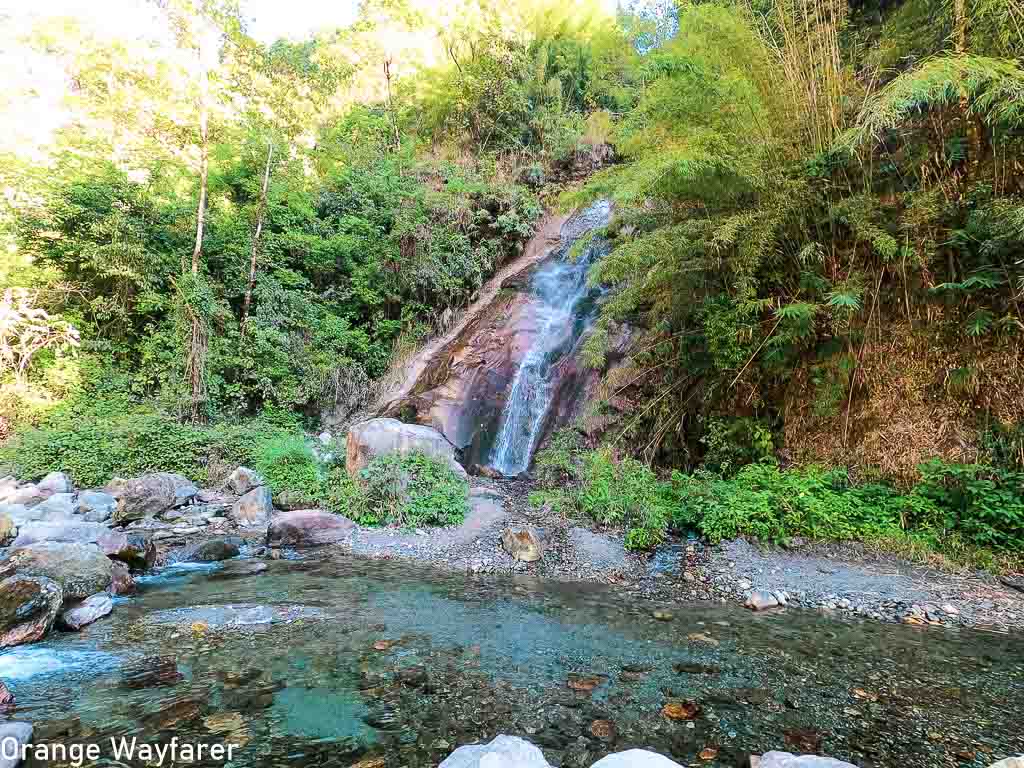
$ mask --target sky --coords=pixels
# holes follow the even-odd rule
[[[243,15],[249,20],[248,28],[251,35],[262,42],[269,43],[281,37],[302,38],[315,28],[347,26],[355,19],[358,0],[242,0]],[[153,12],[152,4],[142,0],[0,0],[0,14],[45,16],[62,15],[90,18],[103,27],[120,35],[131,36],[146,25]]]

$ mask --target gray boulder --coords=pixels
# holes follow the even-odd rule
[[[182,506],[192,500],[198,492],[198,488],[183,476],[175,473],[160,472],[147,474],[127,481],[117,487],[108,486],[108,490],[118,498],[118,504],[112,518],[116,524],[122,524],[136,520],[158,517],[167,510]]]
[[[21,575],[13,575],[0,582],[0,649],[41,640],[50,630],[60,611],[63,600],[63,593],[60,586],[50,579]]]
[[[518,737],[504,735],[500,735],[486,745],[469,745],[460,747],[441,763],[439,768],[550,768],[541,751],[537,747]]]
[[[787,752],[771,751],[761,756],[759,762],[751,761],[753,768],[857,768],[852,764],[831,758],[808,755],[797,756]]]
[[[405,455],[416,451],[445,462],[461,479],[468,480],[467,472],[456,459],[456,449],[441,432],[430,427],[414,424],[407,424],[391,418],[377,418],[352,426],[349,430],[346,447],[346,468],[352,479],[358,479],[359,472],[378,456],[392,454]]]
[[[682,768],[679,764],[661,755],[643,749],[634,749],[609,755],[594,763],[591,768]]]
[[[234,470],[228,478],[226,482],[227,487],[237,496],[242,496],[254,489],[266,485],[263,479],[255,470],[242,466]]]
[[[5,578],[14,574],[47,578],[57,583],[62,588],[64,601],[69,604],[108,589],[112,582],[112,562],[96,545],[90,544],[51,542],[43,542],[12,550],[0,564],[0,578]]]
[[[30,510],[35,520],[45,521],[68,520],[73,519],[76,509],[73,493],[61,492],[52,494],[44,501],[34,507]]]
[[[248,492],[235,502],[228,516],[241,527],[262,527],[268,525],[273,513],[273,504],[270,490],[265,487],[259,487]]]
[[[64,630],[77,631],[90,624],[110,614],[113,607],[113,602],[109,594],[101,593],[89,597],[66,610],[60,615],[59,626]]]
[[[29,507],[35,506],[43,501],[47,498],[48,494],[42,492],[35,484],[30,483],[21,486],[9,493],[5,501],[7,504],[20,504]]]
[[[267,545],[273,547],[312,547],[333,544],[345,540],[356,526],[354,522],[343,516],[316,509],[307,509],[285,512],[274,516],[270,523],[267,534]]]
[[[74,487],[69,477],[64,472],[51,472],[36,484],[38,490],[44,494],[56,494],[73,493]]]
[[[78,499],[77,510],[83,516],[86,522],[105,522],[111,518],[117,506],[117,499],[112,495],[103,491],[88,490],[80,492]]]
[[[10,745],[9,749],[0,750],[0,768],[14,768],[19,764],[22,747],[31,743],[34,728],[30,723],[12,721],[0,723],[0,744]],[[4,755],[16,755],[16,757],[10,757]]]
[[[155,562],[157,554],[155,546],[147,535],[133,531],[110,530],[105,524],[81,522],[58,523],[34,522],[22,527],[12,546],[18,548],[41,542],[58,542],[96,545],[106,556],[119,560],[136,569],[144,570],[152,567]]]
[[[539,534],[535,529],[527,527],[520,529],[509,528],[504,531],[501,538],[503,548],[514,558],[523,562],[533,562],[538,560],[542,557],[543,549],[543,544]]]

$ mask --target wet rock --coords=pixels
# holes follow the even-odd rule
[[[1018,757],[1011,757],[1001,760],[989,767],[992,768],[1024,768],[1024,756]]]
[[[157,687],[175,684],[184,678],[178,669],[176,660],[172,657],[166,656],[157,656],[129,662],[122,669],[121,686],[131,689],[140,689]]]
[[[10,516],[0,513],[0,546],[7,546],[18,535],[18,530]]]
[[[16,573],[20,575],[41,577],[53,580],[62,588],[64,602],[70,603],[107,590],[112,584],[112,563],[96,545],[87,544],[51,542],[42,542],[14,550],[0,563],[0,578]]]
[[[59,585],[51,579],[21,575],[15,575],[0,581],[0,648],[11,647],[40,640],[49,632],[59,613],[63,600],[63,594]]]
[[[242,466],[240,466],[231,473],[226,482],[226,486],[233,493],[238,496],[242,496],[257,488],[266,485],[264,480],[255,470]]]
[[[550,768],[541,751],[537,747],[518,737],[504,735],[500,735],[486,745],[461,746],[440,764],[439,768]]]
[[[755,611],[760,611],[774,608],[780,605],[779,601],[773,593],[762,590],[751,592],[743,606]]]
[[[250,491],[239,499],[232,507],[229,516],[234,522],[243,527],[263,527],[269,523],[273,512],[273,504],[270,490],[264,486]]]
[[[762,755],[758,764],[759,768],[857,768],[851,764],[831,758],[808,755],[797,756],[787,752],[772,751]]]
[[[77,631],[111,613],[113,606],[113,602],[108,594],[100,593],[89,597],[62,613],[59,620],[59,625],[62,629]]]
[[[73,518],[76,508],[73,493],[54,493],[41,503],[32,508],[32,514],[36,520],[47,521],[54,521],[69,520]]]
[[[79,493],[77,504],[77,510],[83,517],[86,522],[102,523],[111,519],[117,506],[117,501],[113,495],[102,491],[86,490]]]
[[[227,580],[236,579],[259,574],[268,570],[268,566],[264,563],[253,560],[241,560],[227,563],[222,569],[210,576],[211,581]]]
[[[32,743],[33,727],[30,723],[10,721],[12,722],[0,723],[0,744],[4,747],[0,752],[0,768],[15,768],[20,762],[20,756],[23,746]]]
[[[102,551],[110,557],[122,562],[136,570],[148,570],[156,563],[157,553],[156,547],[150,535],[132,531],[124,533],[115,531],[111,531],[101,536],[97,542]]]
[[[133,594],[137,591],[137,586],[127,566],[122,563],[116,562],[112,562],[112,578],[109,590],[110,594],[121,596]]]
[[[523,562],[534,562],[540,559],[543,553],[543,543],[538,532],[532,528],[515,529],[509,528],[504,531],[501,538],[503,548],[514,558]]]
[[[643,749],[633,749],[609,755],[594,763],[591,768],[683,768],[679,764],[661,755]]]
[[[355,528],[355,523],[343,516],[316,509],[308,509],[285,512],[274,516],[267,531],[267,545],[273,547],[310,547],[333,544],[344,540]]]
[[[73,484],[68,476],[62,472],[51,472],[36,484],[37,487],[40,492],[47,495],[58,494],[71,494],[74,490]]]
[[[198,544],[190,548],[183,553],[180,560],[190,562],[217,562],[237,557],[240,553],[239,544],[240,540],[233,538],[216,538]]]
[[[404,668],[399,671],[396,676],[397,680],[403,684],[410,687],[422,687],[428,682],[428,675],[426,669],[423,665],[415,665],[413,666]]]
[[[661,710],[661,714],[671,720],[682,721],[687,721],[694,720],[700,712],[700,707],[695,701],[670,701],[665,704]]]
[[[393,418],[376,418],[353,426],[349,429],[346,452],[346,468],[352,479],[358,479],[359,472],[367,466],[373,458],[381,455],[396,454],[405,455],[415,451],[443,461],[462,479],[469,479],[466,471],[456,459],[455,448],[441,432],[426,426],[403,423]]]
[[[0,712],[7,711],[15,705],[16,701],[14,696],[3,682],[0,680]]]
[[[137,478],[125,481],[119,488],[115,488],[112,492],[118,499],[118,505],[113,515],[113,519],[116,524],[124,524],[131,521],[157,517],[167,510],[182,506],[192,500],[198,492],[197,487],[184,477],[175,473],[160,472],[147,474]]]

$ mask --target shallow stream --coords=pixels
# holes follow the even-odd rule
[[[755,615],[736,607],[701,604],[656,605],[617,596],[613,587],[453,575],[409,564],[351,558],[268,562],[266,571],[244,559],[217,566],[171,568],[143,581],[140,594],[119,604],[112,615],[79,634],[66,634],[0,655],[0,676],[18,697],[17,719],[34,722],[37,742],[100,743],[110,765],[109,739],[134,735],[142,742],[194,741],[237,744],[233,766],[435,766],[458,745],[504,733],[523,736],[542,747],[553,766],[587,766],[604,754],[636,746],[657,750],[685,765],[738,766],[751,754],[774,748],[829,754],[868,767],[987,766],[999,758],[1024,751],[1024,637],[850,622],[803,611]]]

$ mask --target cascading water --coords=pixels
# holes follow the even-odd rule
[[[557,364],[592,324],[594,315],[592,299],[596,290],[588,285],[587,274],[592,263],[607,251],[607,241],[594,236],[578,259],[568,260],[568,252],[578,240],[609,221],[611,210],[610,202],[599,201],[568,222],[563,230],[560,247],[554,256],[540,267],[531,279],[530,292],[534,299],[538,326],[533,343],[521,360],[510,385],[488,463],[494,469],[510,477],[527,470],[551,407],[554,388],[552,373]]]

